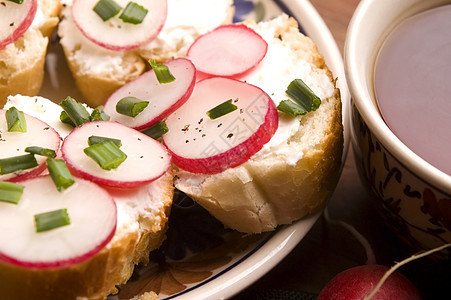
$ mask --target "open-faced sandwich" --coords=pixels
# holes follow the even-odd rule
[[[210,7],[209,2],[223,3],[222,13],[215,26],[183,27],[183,12],[170,22],[171,6],[182,7],[185,1],[168,0],[166,9],[160,0],[156,11],[168,11],[166,22],[155,38],[132,50],[107,49],[99,44],[100,36],[90,40],[75,23],[90,22],[77,14],[77,3],[85,6],[86,0],[67,0],[59,30],[64,51],[78,85],[89,101],[90,108],[69,97],[58,105],[41,97],[10,96],[0,115],[1,147],[9,151],[0,152],[0,188],[5,199],[0,199],[0,239],[12,242],[0,244],[0,289],[5,299],[102,299],[130,278],[135,264],[149,261],[149,251],[158,248],[164,237],[175,187],[191,197],[227,227],[248,233],[270,231],[283,224],[289,224],[323,208],[337,183],[343,148],[340,92],[335,85],[335,79],[311,39],[300,33],[295,20],[284,14],[269,21],[257,23],[228,24],[230,1],[194,1]],[[43,221],[41,215],[55,212],[57,221]],[[110,35],[105,42],[114,42]],[[124,7],[129,3],[117,2]]]
[[[3,0],[0,6],[0,106],[4,106],[7,95],[13,95],[18,93],[31,96],[37,95],[43,82],[45,58],[50,35],[58,23],[58,17],[61,6],[59,0],[28,0],[24,1],[16,0]]]

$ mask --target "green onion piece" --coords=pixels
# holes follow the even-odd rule
[[[8,129],[8,132],[26,132],[27,130],[26,122],[25,117],[23,112],[14,107],[12,107],[6,111],[6,117]]]
[[[7,1],[13,2],[17,4],[22,4],[23,2],[23,0],[9,0]]]
[[[232,103],[232,99],[230,99],[226,101],[207,111],[207,115],[211,118],[209,119],[215,119],[225,115],[234,111],[237,109],[237,106]]]
[[[290,100],[282,100],[277,107],[278,110],[289,114],[294,117],[299,115],[303,115],[307,113],[307,111],[300,105]]]
[[[103,21],[106,21],[118,14],[121,11],[122,7],[113,0],[99,0],[93,8],[93,11],[95,11]]]
[[[116,104],[116,111],[121,114],[135,118],[133,117],[135,117],[140,113],[148,106],[149,102],[147,101],[143,101],[137,98],[133,97],[126,97],[122,99]]]
[[[82,104],[78,102],[74,99],[72,97],[68,96],[65,100],[63,100],[60,104],[72,122],[77,126],[79,126],[86,122],[90,122],[90,115],[86,109]],[[61,115],[60,118],[61,120]]]
[[[14,204],[18,204],[21,198],[23,192],[24,186],[16,183],[0,181],[0,201]]]
[[[36,228],[36,232],[42,232],[47,231],[64,226],[70,225],[70,219],[66,208],[62,209],[51,211],[42,213],[34,215],[35,222]]]
[[[88,139],[88,145],[91,146],[95,144],[101,143],[106,141],[109,140],[113,142],[117,147],[121,147],[122,145],[121,140],[108,137],[96,136],[90,136]]]
[[[25,152],[31,153],[32,154],[50,157],[52,158],[56,157],[56,152],[52,149],[45,148],[37,146],[32,146],[25,148]]]
[[[154,71],[159,83],[169,83],[175,80],[175,78],[172,74],[169,69],[166,65],[157,63],[154,59],[150,59],[149,62],[151,66],[151,67]]]
[[[47,167],[51,177],[58,191],[61,192],[71,186],[75,181],[72,176],[63,159],[47,158],[46,163],[47,161]]]
[[[286,92],[290,97],[303,107],[304,107],[307,112],[314,111],[319,107],[321,103],[321,99],[313,93],[313,91],[300,79],[294,79],[288,86]]]
[[[166,121],[160,121],[145,131],[143,133],[154,139],[158,139],[159,138],[163,135],[169,131],[169,130],[165,122]]]
[[[129,2],[126,6],[124,10],[119,17],[123,22],[127,23],[136,24],[141,24],[148,12],[148,10],[142,6],[134,2]]]
[[[99,106],[93,110],[91,114],[90,119],[92,121],[106,121],[110,119],[110,115],[109,117],[103,110],[103,106]]]
[[[60,115],[60,120],[61,122],[72,126],[72,127],[76,127],[76,126],[65,111],[63,110]]]
[[[100,143],[94,144],[84,149],[85,154],[92,158],[102,169],[107,170],[116,169],[127,157],[127,155],[119,149],[119,148],[114,142],[110,140],[105,141]]]
[[[17,156],[6,158],[0,159],[0,175],[2,175],[12,173],[21,170],[29,169],[38,166],[38,164],[34,155],[35,154],[26,154],[24,155]]]

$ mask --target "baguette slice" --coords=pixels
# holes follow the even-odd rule
[[[340,92],[335,86],[335,80],[312,40],[299,32],[296,21],[284,14],[273,20],[257,24],[247,21],[247,25],[255,29],[268,43],[268,53],[259,65],[240,79],[261,87],[276,103],[289,97],[284,92],[292,79],[301,78],[322,100],[322,104],[317,110],[295,118],[279,113],[279,129],[268,144],[244,164],[215,175],[199,175],[180,170],[176,172],[175,184],[177,188],[189,195],[227,227],[243,232],[256,233],[274,230],[279,224],[289,224],[324,207],[337,183],[343,149],[343,133]]]
[[[141,263],[146,265],[149,261],[149,253],[159,247],[165,238],[165,234],[173,196],[173,175],[171,169],[165,174],[155,181],[142,187],[126,190],[107,189],[116,201],[118,212],[118,220],[116,232],[109,244],[91,259],[68,268],[44,270],[21,268],[0,262],[0,283],[1,299],[47,299],[51,300],[62,299],[103,299],[111,293],[117,292],[116,285],[126,283],[132,274],[135,265]],[[25,97],[18,95],[9,97],[5,109],[13,106],[50,124],[58,124],[61,108],[57,105],[42,97]],[[62,124],[53,127],[64,137],[69,133],[69,128]],[[145,296],[151,297],[151,293]]]
[[[14,43],[7,45],[4,49],[0,50],[0,106],[4,105],[8,95],[21,94],[31,96],[36,95],[39,91],[43,82],[45,58],[50,37],[59,20],[58,16],[61,8],[60,0],[39,0],[37,13],[33,23],[23,36]]]
[[[222,24],[231,23],[234,14],[233,0],[168,0],[168,15],[164,26],[158,37],[147,45],[132,51],[112,51],[101,47],[88,40],[76,27],[72,18],[71,10],[72,0],[62,0],[64,7],[62,11],[62,18],[58,30],[62,47],[69,67],[79,90],[84,97],[84,101],[92,107],[104,104],[107,97],[124,84],[142,74],[148,67],[147,60],[151,58],[160,63],[172,58],[185,56],[189,46],[196,37]]]

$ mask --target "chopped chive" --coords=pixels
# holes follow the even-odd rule
[[[120,100],[116,105],[116,111],[121,114],[135,118],[133,117],[135,117],[140,113],[148,106],[149,102],[147,101],[143,101],[137,98],[133,97],[125,97]]]
[[[105,141],[100,143],[94,144],[84,149],[85,154],[92,158],[102,169],[107,170],[116,169],[127,157],[127,155],[119,149],[119,148],[114,142],[110,140]]]
[[[163,135],[169,131],[169,130],[164,120],[155,124],[151,127],[143,132],[145,134],[154,139],[158,139],[159,138]]]
[[[7,1],[13,2],[17,4],[22,4],[23,2],[23,0],[9,0]]]
[[[61,192],[69,187],[75,182],[72,176],[63,159],[47,158],[46,163],[47,161],[47,167],[51,177],[58,191]]]
[[[47,231],[64,226],[70,225],[70,219],[66,208],[62,209],[51,211],[42,213],[34,215],[35,222],[36,228],[36,232],[42,232]]]
[[[148,10],[142,6],[134,2],[129,2],[126,6],[124,10],[119,17],[123,22],[127,23],[136,24],[141,24],[148,12]]]
[[[14,107],[12,107],[6,111],[6,121],[7,119],[8,132],[25,132],[27,131],[26,120],[23,112]]]
[[[56,157],[56,152],[52,149],[45,148],[37,146],[32,146],[25,148],[25,150],[24,151],[32,154],[50,157],[52,158]]]
[[[16,183],[0,181],[0,202],[5,202],[14,204],[18,204],[21,198],[23,192],[24,186]]]
[[[88,145],[91,146],[95,144],[101,143],[106,141],[109,140],[113,142],[117,147],[121,147],[122,145],[121,140],[108,137],[98,136],[90,136],[88,139]]]
[[[321,103],[321,99],[313,93],[313,91],[300,79],[294,79],[288,86],[286,92],[290,97],[303,107],[304,107],[307,112],[314,111],[319,107]]]
[[[121,11],[122,7],[113,0],[99,0],[93,8],[93,11],[96,12],[99,17],[104,21],[106,21],[118,14]]]
[[[72,120],[70,118],[67,113],[63,110],[60,115],[60,120],[61,122],[72,126],[72,127],[76,127],[76,126]]]
[[[172,74],[169,69],[166,65],[157,63],[154,59],[150,59],[149,62],[151,66],[151,67],[154,71],[159,83],[169,83],[175,80],[175,78]]]
[[[82,104],[78,102],[74,99],[72,97],[68,96],[67,98],[63,100],[60,104],[72,122],[77,126],[79,126],[86,122],[90,121],[90,115],[86,109]],[[61,120],[61,115],[60,118]]]
[[[110,119],[110,115],[109,117],[103,110],[103,106],[99,106],[93,110],[91,114],[90,119],[92,121],[106,121]]]
[[[307,113],[307,111],[302,106],[297,103],[290,100],[282,100],[277,107],[278,110],[289,114],[294,117],[299,115],[303,115]]]
[[[38,166],[38,164],[34,155],[35,154],[27,154],[23,155],[6,158],[0,159],[0,174],[2,175],[11,173],[22,170],[33,168],[37,166]]]
[[[226,101],[207,111],[207,115],[211,118],[209,119],[215,119],[225,115],[234,111],[237,109],[237,106],[232,103],[232,99],[230,99]]]

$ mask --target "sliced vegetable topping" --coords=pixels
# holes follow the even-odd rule
[[[34,217],[36,228],[36,232],[42,232],[47,231],[64,226],[70,225],[70,219],[66,208],[52,211],[42,213],[34,215]]]
[[[127,23],[136,24],[141,24],[143,21],[148,12],[148,10],[135,2],[129,2],[126,6],[124,10],[119,17],[121,20]]]
[[[143,101],[135,97],[125,97],[118,101],[116,105],[116,111],[120,114],[128,116],[133,118],[137,116],[139,114],[148,106],[149,102],[147,101]]]
[[[212,118],[212,120],[220,117],[232,112],[236,110],[238,107],[232,103],[232,99],[231,99],[222,103],[211,109],[206,113],[211,120]]]
[[[118,14],[121,10],[122,9],[120,5],[118,4],[113,0],[99,0],[96,4],[93,9],[103,21],[106,21]]]
[[[175,80],[175,78],[172,74],[167,66],[163,64],[157,64],[155,60],[151,59],[152,60],[149,60],[151,67],[154,71],[159,83],[169,83]]]
[[[71,188],[63,192],[57,191],[50,176],[40,176],[20,182],[24,187],[21,199],[16,206],[0,201],[0,240],[9,242],[0,242],[0,261],[24,268],[46,269],[53,268],[65,268],[90,259],[106,246],[114,235],[117,222],[117,209],[114,201],[106,190],[91,182],[78,178]],[[41,231],[69,223],[65,211],[70,217],[70,224],[47,232]],[[41,213],[54,212],[42,219]],[[34,215],[38,215],[36,225]],[[37,225],[40,232],[36,232]]]
[[[89,146],[107,141],[108,140],[113,142],[117,147],[121,147],[122,145],[121,140],[117,139],[109,138],[111,137],[94,136],[90,136],[88,139],[88,144]]]
[[[66,115],[63,117],[60,116],[60,118],[67,119],[67,117],[77,126],[79,126],[86,122],[88,122],[92,119],[89,113],[85,107],[79,102],[78,102],[74,99],[72,97],[68,96],[67,98],[63,100],[60,104],[62,108],[63,108]]]
[[[230,25],[223,25],[199,37],[190,47],[187,53],[188,58],[192,60],[197,70],[204,73],[213,75],[230,77],[242,74],[257,65],[266,55],[268,45],[264,39],[253,30],[245,25],[241,24],[232,24]]]
[[[145,134],[154,139],[158,139],[159,138],[163,135],[168,132],[168,128],[164,120],[163,121],[159,121],[159,122],[155,124],[151,127],[143,132]]]
[[[82,177],[107,186],[123,188],[140,186],[150,182],[158,178],[165,173],[170,166],[171,162],[169,154],[163,145],[157,141],[140,132],[115,122],[109,121],[96,121],[87,123],[75,128],[65,139],[62,146],[62,155],[70,169]],[[96,161],[86,155],[84,151],[86,147],[87,141],[92,135],[96,136],[107,137],[120,140],[122,144],[121,151],[128,156],[115,170],[108,170],[100,168]],[[117,147],[112,141],[108,141],[90,146],[91,147],[100,146]]]
[[[19,184],[8,182],[6,182],[0,181],[0,202],[5,202],[14,204],[18,204],[21,198],[23,192],[24,186]]]
[[[19,39],[26,31],[29,28],[33,21],[37,11],[37,0],[28,0],[24,2],[17,0],[13,1],[3,1],[2,6],[0,10],[0,50],[6,47],[8,44],[13,43]]]
[[[56,159],[48,158],[46,161],[48,170],[51,177],[58,191],[61,192],[65,190],[71,186],[75,183],[75,181],[65,163],[63,159]]]
[[[104,112],[103,107],[104,106],[100,106],[96,108],[92,111],[90,118],[91,121],[105,121],[110,119],[110,117]]]
[[[74,0],[72,7],[72,16],[77,27],[87,39],[100,46],[114,51],[132,50],[152,41],[158,34],[161,30],[165,22],[167,14],[167,0],[135,0],[131,3],[130,0],[115,0],[118,6],[125,8],[123,12],[112,16],[117,10],[112,8],[111,12],[100,12],[100,18],[98,12],[93,10],[93,4],[92,0]]]
[[[25,122],[27,125],[27,132],[9,132],[7,123],[5,110],[0,110],[0,131],[1,135],[0,140],[0,181],[20,181],[35,176],[45,170],[45,163],[46,157],[40,155],[36,156],[32,153],[24,151],[31,146],[52,150],[56,153],[59,149],[61,140],[59,134],[47,124],[36,118],[24,113]]]
[[[315,111],[319,107],[321,103],[321,99],[313,93],[313,91],[306,85],[302,79],[294,79],[289,85],[286,91],[287,94],[300,105],[308,112],[311,111]]]
[[[0,175],[3,175],[13,173],[18,171],[30,169],[38,166],[38,162],[33,154],[24,154],[26,155],[22,155],[6,158],[0,159]]]
[[[195,173],[213,174],[221,172],[228,168],[237,166],[247,161],[250,157],[261,149],[265,143],[269,141],[277,129],[278,123],[278,115],[274,103],[264,91],[257,87],[237,80],[220,77],[212,77],[198,82],[192,95],[186,103],[165,120],[170,131],[163,136],[163,141],[171,153],[174,164],[183,169]],[[205,112],[221,103],[228,98],[234,99],[232,104],[237,106],[237,109],[224,115],[220,118],[212,119],[206,117]]]
[[[102,169],[107,170],[116,169],[128,156],[123,152],[120,149],[112,140],[106,140],[100,143],[96,143],[84,149],[85,154],[93,159]]]
[[[307,113],[307,112],[304,107],[301,106],[295,102],[294,102],[290,100],[282,100],[277,107],[278,110],[286,113],[294,117],[299,115],[303,115]]]
[[[56,153],[53,149],[49,149],[37,146],[32,146],[25,148],[25,150],[24,151],[32,154],[44,156],[53,158],[56,157]]]
[[[105,113],[109,115],[111,121],[116,121],[129,127],[137,129],[146,129],[164,119],[184,103],[192,93],[195,84],[196,76],[196,71],[194,66],[190,60],[183,58],[179,58],[166,62],[165,64],[176,79],[170,83],[160,84],[156,77],[153,69],[143,74],[139,77],[120,88],[107,99],[104,109]],[[119,101],[124,98],[131,96],[149,102],[148,107],[133,119],[116,111],[116,107]]]
[[[8,126],[8,131],[11,132],[26,132],[27,130],[26,121],[23,112],[14,107],[12,107],[6,111],[6,118]]]

